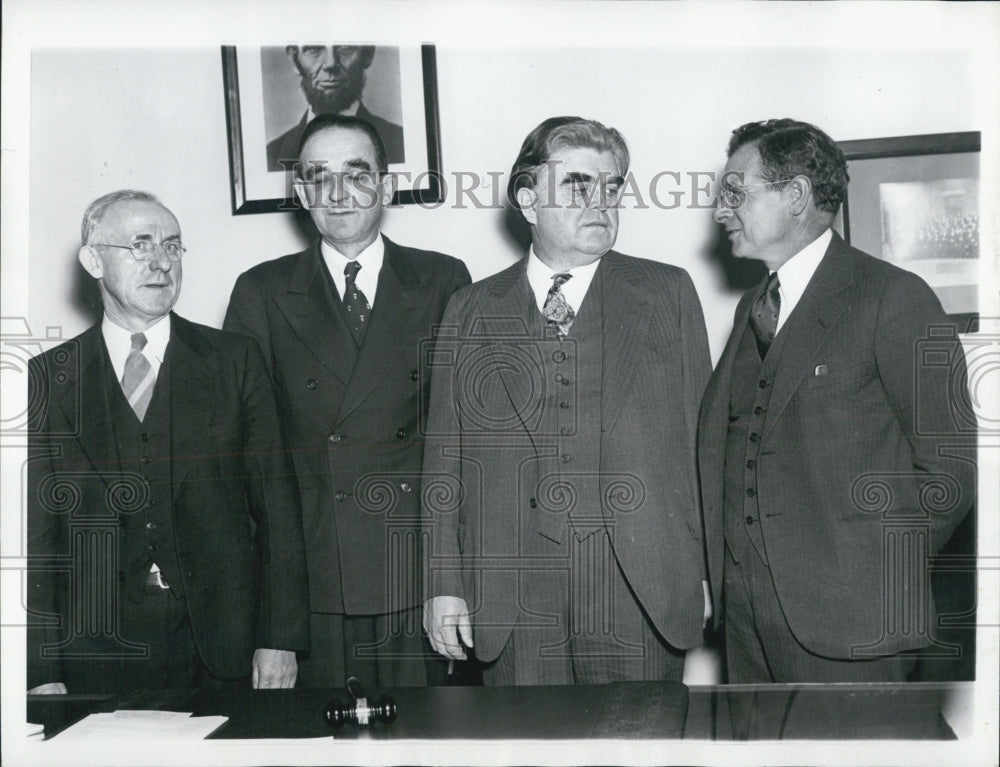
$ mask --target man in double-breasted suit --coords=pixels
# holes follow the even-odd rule
[[[436,339],[425,462],[425,516],[430,546],[425,626],[437,651],[459,659],[474,645],[487,684],[562,684],[682,678],[685,649],[701,644],[707,602],[703,584],[703,554],[694,453],[697,410],[710,367],[705,326],[694,286],[682,269],[613,252],[618,226],[617,204],[630,159],[621,133],[591,120],[560,116],[544,121],[527,136],[512,170],[508,194],[530,226],[533,244],[525,260],[454,295]]]
[[[32,360],[30,371],[35,412],[28,469],[29,581],[27,602],[33,613],[28,659],[29,686],[36,692],[127,692],[138,689],[211,686],[240,679],[257,687],[290,687],[295,683],[296,651],[308,650],[307,589],[299,498],[281,438],[270,379],[258,346],[246,338],[191,323],[170,312],[180,293],[183,249],[177,219],[149,193],[125,190],[108,194],[92,203],[83,219],[82,265],[99,283],[104,309],[102,321],[74,339]]]
[[[733,682],[903,681],[915,661],[911,651],[932,643],[935,614],[929,586],[928,558],[938,551],[973,503],[976,466],[968,444],[975,420],[963,422],[964,357],[956,332],[931,289],[917,276],[848,246],[830,228],[847,186],[846,163],[837,145],[814,125],[783,119],[747,124],[734,131],[715,220],[725,226],[735,257],[761,259],[771,274],[739,302],[732,334],[708,386],[700,417],[699,458],[709,568],[716,604],[722,604],[729,678]]]
[[[303,499],[305,535],[310,584],[311,653],[299,666],[302,685],[340,687],[351,674],[368,686],[422,685],[444,667],[426,648],[420,632],[419,524],[423,443],[420,419],[429,389],[420,360],[451,293],[471,280],[463,263],[449,256],[399,246],[379,233],[381,215],[393,196],[384,149],[374,128],[358,119],[325,114],[311,122],[302,141],[300,175],[293,185],[321,235],[321,241],[302,252],[260,264],[239,277],[231,298],[224,327],[255,337],[263,349],[277,392],[279,410]]]

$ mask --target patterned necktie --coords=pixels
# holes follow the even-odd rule
[[[344,272],[346,280],[343,302],[349,316],[351,329],[356,342],[359,344],[370,316],[371,307],[366,296],[356,285],[356,277],[362,266],[353,260],[347,263]]]
[[[776,335],[778,318],[780,311],[780,303],[779,282],[777,272],[773,272],[770,276],[764,292],[754,302],[750,316],[750,325],[755,334],[758,351],[761,359],[765,357]]]
[[[553,285],[549,290],[542,310],[542,314],[549,324],[555,328],[561,338],[566,337],[575,318],[575,312],[566,300],[561,290],[561,286],[570,279],[573,275],[562,273],[553,276]]]
[[[131,336],[131,347],[130,352],[126,360],[121,384],[125,396],[140,422],[143,420],[152,395],[155,383],[155,379],[150,362],[142,352],[147,342],[146,336],[142,333],[136,333]]]

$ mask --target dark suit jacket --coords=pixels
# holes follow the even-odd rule
[[[313,611],[331,612],[343,610],[352,615],[379,614],[420,604],[419,561],[400,562],[400,551],[410,551],[418,531],[423,445],[421,422],[429,389],[423,357],[428,354],[432,326],[439,321],[450,294],[471,280],[463,262],[443,254],[402,247],[385,238],[385,253],[371,319],[359,351],[333,303],[318,243],[305,251],[260,264],[239,277],[233,291],[224,327],[252,336],[261,344],[274,381],[282,423],[302,493],[310,580],[310,606]],[[397,547],[393,556],[386,552],[391,540]]]
[[[973,503],[976,477],[973,457],[960,446],[969,442],[956,417],[956,393],[965,387],[965,368],[960,346],[934,293],[918,277],[848,246],[836,234],[799,303],[778,335],[785,337],[763,426],[756,472],[762,531],[775,588],[790,629],[805,648],[828,657],[849,658],[852,646],[880,642],[886,654],[926,644],[926,627],[935,625],[929,590],[913,590],[906,610],[907,630],[884,635],[883,534],[891,520],[930,521],[930,555],[940,548]],[[723,491],[729,396],[733,361],[759,286],[744,295],[735,313],[734,330],[708,386],[700,416],[699,459],[708,559],[715,603],[720,606],[724,550]],[[952,335],[929,337],[933,325],[950,327]],[[816,375],[816,366],[826,366],[826,375]]]
[[[308,650],[307,591],[299,498],[281,440],[270,382],[258,347],[243,337],[195,324],[171,313],[171,334],[164,363],[170,370],[170,470],[175,544],[191,626],[201,659],[213,675],[226,678],[250,675],[254,648]],[[109,362],[99,323],[76,338],[30,361],[30,390],[37,396],[29,466],[29,555],[37,568],[30,571],[29,606],[38,612],[59,615],[63,624],[47,632],[29,630],[29,686],[63,680],[59,662],[38,662],[38,645],[66,635],[71,614],[69,578],[45,568],[80,566],[71,547],[73,524],[108,523],[116,530],[129,503],[129,487],[118,483],[122,476],[106,391]],[[104,563],[82,563],[94,577]]]
[[[298,123],[287,131],[271,141],[266,145],[268,171],[280,171],[286,169],[279,162],[282,158],[286,163],[298,161],[301,140],[308,122],[308,111]],[[357,117],[370,123],[376,130],[384,145],[388,164],[405,162],[405,156],[402,126],[396,124],[375,115],[368,111],[362,103],[357,112]]]
[[[615,552],[624,574],[655,627],[672,646],[683,649],[701,644],[703,614],[703,551],[694,452],[698,407],[711,366],[702,311],[691,280],[682,269],[610,251],[601,261],[603,342],[599,459],[603,525],[614,529]],[[528,295],[524,261],[455,294],[442,322],[450,340],[439,339],[432,385],[425,468],[425,511],[432,548],[430,596],[464,597],[472,617],[477,658],[491,662],[501,651],[518,616],[518,569],[538,566],[519,559],[524,535],[558,536],[534,500],[552,444],[528,422],[545,383],[523,373],[535,368],[518,366],[517,359],[532,355],[538,339],[513,332],[534,309]]]

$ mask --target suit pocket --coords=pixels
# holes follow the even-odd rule
[[[875,373],[874,363],[869,362],[845,366],[830,365],[826,374],[814,375],[807,381],[806,388],[810,390],[837,387],[852,389],[859,388],[873,378]]]

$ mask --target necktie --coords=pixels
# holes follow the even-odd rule
[[[360,344],[366,324],[369,319],[371,308],[366,295],[356,286],[356,277],[361,268],[360,264],[352,260],[347,263],[344,271],[346,280],[343,301],[349,317],[351,327],[356,343]]]
[[[553,276],[553,284],[547,294],[542,310],[543,316],[551,326],[555,327],[560,337],[566,337],[575,318],[575,312],[566,300],[561,290],[561,286],[570,279],[572,275],[562,273]]]
[[[777,272],[773,272],[770,277],[764,291],[754,302],[750,316],[750,325],[755,334],[757,346],[761,359],[765,357],[775,337],[780,309],[780,303],[779,282]]]
[[[122,389],[129,403],[139,420],[143,420],[152,395],[155,383],[155,378],[149,361],[142,352],[147,342],[146,336],[142,333],[136,333],[131,336],[131,348],[125,364],[122,380]]]

